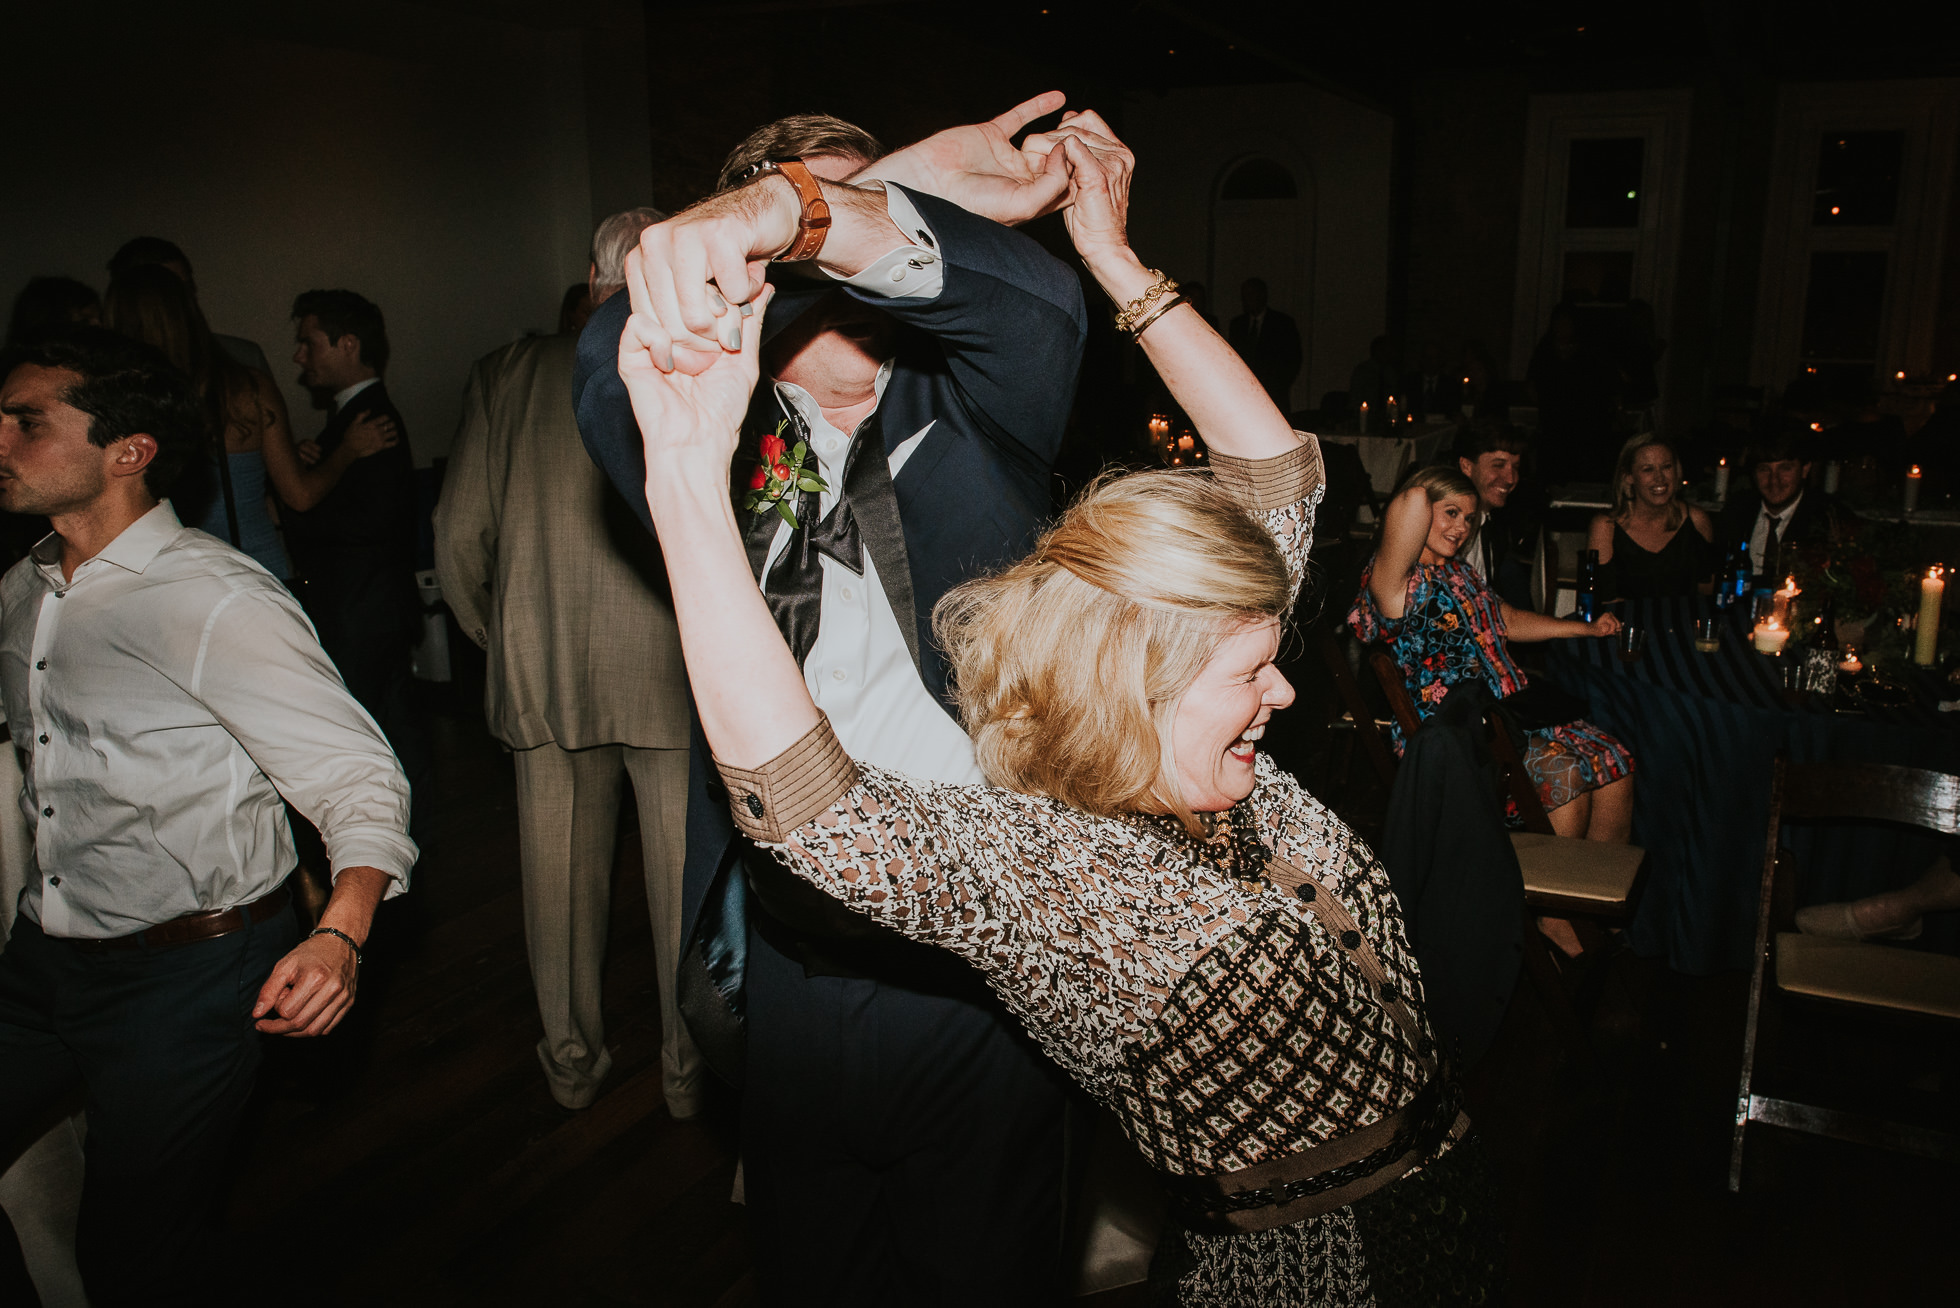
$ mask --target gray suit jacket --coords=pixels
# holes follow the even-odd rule
[[[583,450],[572,398],[575,337],[528,337],[483,357],[472,368],[435,518],[435,553],[443,594],[465,631],[489,652],[485,713],[493,735],[515,749],[551,743],[571,749],[605,744],[682,749],[689,746],[689,703],[678,638],[658,545]]]

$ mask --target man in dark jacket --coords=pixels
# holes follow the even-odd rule
[[[819,275],[774,266],[759,385],[735,469],[734,499],[795,446],[827,488],[794,497],[795,524],[739,508],[757,575],[820,703],[853,756],[934,780],[979,780],[971,745],[946,702],[947,667],[929,628],[933,605],[956,583],[1015,559],[1029,547],[1049,508],[1048,477],[1064,428],[1087,327],[1078,281],[1066,267],[1005,226],[1056,208],[1066,192],[1060,151],[1015,150],[1009,138],[1063,101],[1052,92],[981,126],[951,130],[887,158],[867,133],[834,119],[805,115],[764,127],[731,154],[717,195],[643,234],[633,294],[677,343],[693,332],[677,315],[711,270],[780,258]],[[769,1303],[1034,1303],[1059,1297],[1060,1082],[963,963],[866,925],[736,840],[723,793],[698,742],[689,795],[681,1001],[697,1040],[717,1069],[742,1082],[744,1181],[763,1295]],[[587,447],[648,525],[642,440],[615,364],[629,296],[601,305],[582,336],[574,388]],[[831,224],[819,242],[809,221],[819,195]],[[1106,138],[1094,114],[1064,121]]]
[[[1250,278],[1241,286],[1242,313],[1231,320],[1227,340],[1241,356],[1282,413],[1292,412],[1291,388],[1301,369],[1302,353],[1298,329],[1293,317],[1269,307],[1267,285],[1261,278]]]
[[[1834,497],[1807,487],[1814,464],[1808,430],[1793,420],[1784,420],[1753,441],[1748,450],[1754,489],[1731,497],[1720,516],[1716,544],[1725,554],[1747,541],[1753,574],[1760,584],[1779,586],[1792,567],[1785,546],[1825,541],[1841,526],[1844,512]]]

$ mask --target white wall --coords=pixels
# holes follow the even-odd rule
[[[1294,390],[1295,407],[1314,407],[1326,390],[1345,389],[1352,367],[1367,357],[1368,341],[1385,330],[1388,282],[1389,198],[1393,121],[1389,115],[1309,86],[1280,84],[1131,95],[1124,105],[1124,131],[1138,158],[1131,209],[1132,242],[1146,261],[1178,278],[1213,279],[1212,211],[1217,188],[1231,165],[1251,155],[1267,155],[1293,170],[1301,194],[1300,275],[1311,284],[1311,315],[1280,298],[1275,277],[1274,307],[1298,317],[1309,354]],[[1237,285],[1211,285],[1212,307],[1222,324],[1239,311]]]
[[[323,421],[293,382],[289,309],[295,293],[313,287],[353,288],[383,307],[394,354],[387,378],[422,464],[448,450],[469,362],[527,330],[552,330],[563,287],[583,277],[594,203],[645,203],[644,80],[588,96],[589,33],[520,26],[460,8],[349,2],[332,9],[265,3],[178,7],[165,19],[153,7],[87,2],[36,20],[9,45],[11,203],[0,207],[0,293],[10,297],[32,274],[63,273],[103,288],[108,256],[128,237],[145,233],[177,241],[194,262],[203,307],[215,330],[255,338],[267,352],[303,436]],[[638,125],[588,124],[588,103],[630,117],[637,93]],[[632,76],[634,60],[613,59],[606,77]],[[605,52],[633,46],[632,36],[595,44]],[[639,193],[633,193],[634,149],[639,150]],[[594,166],[592,143],[608,151]]]

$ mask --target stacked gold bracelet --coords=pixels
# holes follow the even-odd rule
[[[1175,294],[1179,283],[1153,268],[1150,272],[1157,280],[1137,298],[1121,308],[1116,317],[1116,326],[1135,337],[1164,313],[1181,301],[1182,297]]]

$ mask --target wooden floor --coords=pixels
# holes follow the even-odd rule
[[[660,1097],[654,968],[633,837],[621,848],[605,1005],[616,1065],[602,1099],[581,1114],[559,1109],[548,1095],[532,1048],[539,1033],[523,952],[511,768],[472,718],[441,719],[434,835],[413,896],[388,907],[364,997],[369,1024],[308,1050],[285,1045],[270,1068],[229,1215],[240,1244],[301,1304],[745,1305],[754,1302],[741,1208],[731,1202],[733,1119],[671,1120]],[[1752,1157],[1751,1185],[1739,1199],[1724,1188],[1744,978],[1685,978],[1627,956],[1617,960],[1600,1016],[1598,1063],[1583,1075],[1563,1068],[1530,993],[1524,990],[1475,1090],[1479,1121],[1501,1165],[1510,1229],[1512,1301],[1532,1305],[1849,1305],[1953,1302],[1960,1190],[1950,1170],[1818,1141],[1784,1140]],[[1950,1051],[1906,1048],[1901,1069],[1950,1102],[1955,1064]],[[1100,1298],[1106,1308],[1142,1302],[1132,1291]]]

